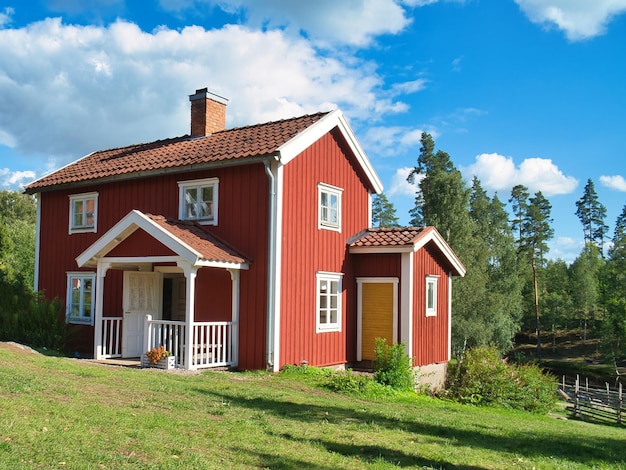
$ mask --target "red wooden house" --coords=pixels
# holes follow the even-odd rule
[[[340,110],[225,130],[226,100],[203,89],[191,96],[191,135],[92,153],[28,185],[25,192],[38,196],[36,287],[50,297],[65,299],[67,323],[76,324],[81,336],[76,347],[98,359],[141,356],[149,347],[163,345],[177,356],[178,366],[189,369],[220,366],[278,371],[284,364],[305,362],[318,366],[341,366],[372,358],[375,336],[404,343],[418,366],[444,367],[450,356],[450,278],[465,273],[465,268],[434,228],[370,229],[370,196],[383,190],[380,181]]]

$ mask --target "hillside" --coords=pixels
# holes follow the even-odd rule
[[[366,401],[327,392],[286,376],[261,373],[176,373],[105,366],[82,360],[44,356],[0,342],[0,468],[273,468],[327,469],[346,468],[468,468],[479,469],[530,468],[626,468],[626,429],[597,425],[506,410],[484,409],[422,397],[389,401]]]

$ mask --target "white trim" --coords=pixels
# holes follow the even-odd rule
[[[33,288],[36,293],[39,289],[38,290],[39,282],[40,263],[41,225],[41,193],[35,193],[36,205],[36,223],[35,246],[35,252],[34,275],[34,283]]]
[[[414,257],[413,253],[403,253],[401,257],[401,290],[402,294],[400,302],[401,334],[401,342],[405,344],[405,350],[410,357],[414,357],[413,350],[413,298],[414,276]]]
[[[357,342],[356,359],[359,363],[362,359],[362,319],[363,313],[362,290],[363,284],[370,283],[378,283],[393,284],[393,301],[392,312],[393,316],[392,321],[392,340],[394,344],[397,343],[398,337],[398,289],[399,279],[396,277],[360,277],[356,279],[357,283]]]
[[[68,228],[69,234],[88,233],[97,233],[98,215],[98,192],[91,192],[87,193],[69,194],[69,223]],[[85,225],[76,227],[74,225],[74,201],[83,201],[83,203],[93,199],[94,203],[93,214],[93,226],[89,226]]]
[[[319,182],[317,186],[318,190],[317,206],[318,212],[318,230],[327,230],[336,231],[341,233],[342,229],[342,194],[344,190],[341,188],[327,184],[328,183]],[[337,224],[322,219],[322,194],[327,194],[329,198],[336,197],[337,201]]]
[[[66,295],[65,312],[66,322],[71,324],[94,325],[94,320],[96,309],[97,298],[96,285],[96,277],[97,273],[93,272],[83,271],[81,272],[66,272],[66,278],[67,282],[66,287]],[[72,279],[79,279],[83,280],[87,279],[91,281],[91,300],[90,305],[91,309],[91,313],[90,317],[76,316],[71,315],[72,301],[72,295],[73,289],[71,283]],[[81,301],[80,306],[83,306],[82,297],[83,293],[81,288]]]
[[[275,247],[275,270],[274,274],[276,279],[274,288],[275,292],[274,309],[275,307],[274,358],[274,364],[273,371],[277,373],[280,369],[280,347],[281,311],[281,290],[282,280],[281,276],[282,256],[283,215],[284,181],[284,166],[277,162],[276,177],[276,228],[275,232],[276,236]]]
[[[219,178],[215,177],[210,178],[181,181],[177,182],[179,189],[179,219],[182,220],[195,221],[202,225],[218,225],[219,199]],[[212,218],[191,217],[187,217],[186,212],[185,190],[190,189],[194,189],[198,190],[207,187],[212,187],[213,191],[213,200],[211,201],[213,205],[213,211]]]
[[[316,299],[315,319],[316,325],[316,333],[338,332],[342,332],[343,308],[343,288],[342,284],[343,280],[343,273],[326,272],[318,271],[316,274],[315,293]],[[338,286],[338,290],[336,294],[329,294],[337,296],[337,315],[336,322],[323,324],[325,325],[320,324],[320,285],[321,281],[326,281],[330,283],[337,282]],[[331,307],[327,305],[326,309],[330,311]]]
[[[438,282],[439,276],[435,275],[426,275],[425,280],[425,317],[437,317],[437,310]],[[433,297],[433,301],[434,305],[431,307],[429,307],[429,288],[430,284],[434,286]]]
[[[448,346],[447,350],[448,354],[447,361],[450,361],[452,357],[452,331],[451,327],[452,323],[452,274],[448,272],[448,300],[447,305],[448,313],[447,311],[448,319]]]
[[[331,130],[337,126],[353,153],[359,165],[365,174],[370,185],[378,195],[382,192],[383,186],[369,159],[360,145],[342,112],[338,109],[331,112],[315,123],[310,126],[277,149],[280,154],[281,163],[286,164],[297,156]]]

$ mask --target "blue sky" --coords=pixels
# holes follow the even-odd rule
[[[149,1],[113,0],[0,0],[0,189],[15,189],[92,151],[189,133],[188,95],[206,86],[229,99],[227,126],[240,126],[341,107],[378,173],[403,223],[407,224],[415,190],[406,183],[406,173],[417,161],[421,131],[432,133],[438,148],[446,151],[469,182],[475,174],[489,192],[507,201],[514,184],[524,184],[533,192],[541,190],[552,204],[555,233],[550,255],[571,262],[582,250],[582,229],[574,207],[590,177],[602,202],[606,207],[611,236],[614,223],[626,202],[626,0],[315,0],[171,0]]]

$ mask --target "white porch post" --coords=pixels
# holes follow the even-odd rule
[[[401,332],[401,342],[405,344],[405,350],[410,357],[414,357],[413,350],[413,304],[414,268],[414,254],[413,251],[401,254],[401,288],[402,296],[400,304]]]
[[[151,314],[146,314],[144,318],[144,343],[142,357],[145,352],[150,350],[152,346],[152,329],[150,323],[153,318]],[[143,360],[142,363],[143,365]]]
[[[95,294],[96,292],[94,315],[94,359],[98,360],[103,359],[102,354],[102,332],[103,304],[104,280],[107,272],[110,267],[110,263],[99,262],[97,264]]]
[[[185,369],[196,370],[196,365],[192,364],[194,341],[195,304],[195,284],[198,267],[192,265],[188,263],[179,262],[177,265],[183,269],[186,280],[186,318],[185,341],[186,346],[184,352],[184,365]]]
[[[239,333],[240,296],[240,271],[235,269],[227,269],[231,276],[232,286],[232,311],[231,315],[232,327],[232,336],[231,340],[232,356],[233,366],[238,367]]]

